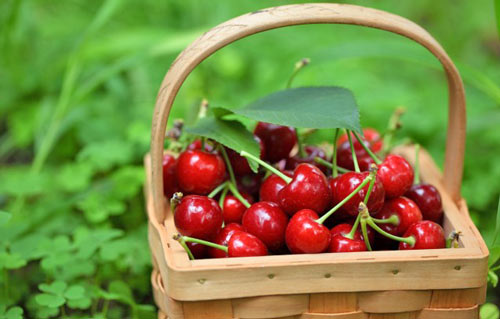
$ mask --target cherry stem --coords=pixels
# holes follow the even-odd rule
[[[367,225],[366,227],[367,222],[365,219],[361,219],[361,228],[364,241],[368,251],[372,251],[371,243],[370,243],[367,230]],[[360,215],[362,214],[357,214]]]
[[[374,177],[370,182],[368,189],[363,202],[366,205],[368,205],[368,202],[374,186],[376,180],[377,166],[373,164],[372,164],[370,168],[370,173],[373,174],[373,178]]]
[[[310,59],[308,58],[304,58],[299,61],[295,63],[294,69],[286,85],[286,89],[290,89],[293,82],[293,81],[297,74],[306,66],[310,63]]]
[[[361,214],[358,214],[354,223],[353,223],[351,231],[346,235],[343,237],[345,237],[352,240],[354,239],[354,236],[360,222],[361,218]]]
[[[302,141],[302,137],[301,137],[297,128],[294,128],[296,136],[298,149],[298,154],[300,158],[305,158],[306,156],[305,149],[304,151],[304,146]]]
[[[241,194],[233,183],[229,183],[228,185],[229,189],[236,198],[247,208],[248,208],[251,206],[248,202]]]
[[[178,236],[182,237],[185,242],[189,242],[201,244],[206,246],[222,250],[226,252],[227,254],[228,250],[228,247],[226,246],[221,245],[217,244],[207,241],[199,239],[186,236]]]
[[[220,144],[219,144],[218,148],[223,157],[225,163],[230,177],[230,181],[235,185],[236,185],[236,180],[232,166],[230,162],[226,151],[224,147]]]
[[[179,234],[173,236],[173,239],[179,242],[180,244],[184,249],[187,253],[189,257],[190,260],[194,260],[195,259],[194,256],[191,251],[187,245],[185,241],[185,238]]]
[[[414,172],[415,170],[414,184],[420,184],[420,161],[419,157],[420,149],[420,144],[416,144],[415,147],[415,163]]]
[[[207,195],[207,197],[212,198],[218,194],[221,191],[227,187],[228,182],[226,181],[225,181],[215,188],[211,193]]]
[[[351,131],[346,129],[346,133],[348,137],[349,142],[352,156],[352,159],[354,164],[355,172],[359,173],[360,171],[359,165],[358,164],[357,157],[355,152],[354,145],[352,141]]]
[[[242,156],[250,159],[256,162],[265,168],[281,178],[288,184],[292,181],[292,178],[286,175],[271,165],[260,159],[249,153],[245,151],[243,151],[239,154]]]
[[[406,109],[402,107],[398,107],[394,112],[391,117],[389,121],[388,128],[385,134],[384,133],[383,144],[383,152],[381,152],[385,155],[388,154],[391,148],[392,140],[393,137],[395,133],[400,127],[401,125],[400,120],[401,116],[405,113]]]
[[[326,213],[323,216],[316,220],[317,223],[321,224],[335,212],[343,205],[354,196],[367,184],[371,181],[374,177],[373,173],[370,173],[370,175],[366,177],[360,185],[351,193],[340,202],[334,207]]]
[[[331,169],[333,169],[333,164],[327,161],[320,157],[315,157],[314,160],[317,163],[325,166]],[[344,173],[350,172],[350,170],[338,166],[334,166],[338,169],[336,170]],[[332,176],[335,177],[337,176]]]
[[[222,209],[223,207],[224,201],[227,194],[229,190],[227,187],[225,188],[224,188],[221,194],[219,201],[219,205]]]
[[[175,192],[170,200],[170,208],[172,212],[175,212],[175,209],[178,204],[179,204],[182,199],[183,195],[184,194],[180,192]]]
[[[338,137],[340,130],[338,127],[335,131],[335,133],[333,143],[332,165],[331,167],[332,171],[332,175],[334,178],[338,176],[338,172],[339,170],[337,166],[337,143]]]
[[[416,241],[414,237],[413,236],[405,237],[401,237],[393,235],[383,230],[374,222],[372,218],[368,216],[367,220],[366,218],[366,223],[370,226],[376,231],[380,234],[390,239],[397,241],[406,243],[413,247],[414,246]]]
[[[388,218],[384,219],[370,218],[377,224],[391,224],[396,226],[399,224],[400,220],[398,216],[396,215],[392,215]]]
[[[364,149],[374,161],[377,165],[380,165],[382,162],[373,152],[364,142],[361,138],[357,132],[352,131],[352,132],[358,141]]]

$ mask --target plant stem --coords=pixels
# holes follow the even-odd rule
[[[236,198],[247,208],[248,208],[251,206],[248,202],[241,194],[233,183],[229,183],[228,186],[229,189]]]
[[[331,167],[332,171],[332,177],[334,177],[334,178],[338,176],[337,157],[337,143],[338,137],[340,130],[338,127],[335,131],[333,143],[332,165]]]
[[[191,251],[187,245],[185,241],[185,237],[183,236],[177,236],[179,237],[174,236],[173,238],[176,240],[177,240],[187,253],[189,257],[190,260],[194,260],[195,259],[194,256]]]
[[[226,187],[228,183],[227,181],[222,183],[213,190],[207,197],[212,198],[218,194],[221,191],[226,188]]]
[[[62,319],[66,318],[67,316],[66,312],[65,307],[63,304],[60,308],[61,316]]]
[[[107,313],[109,308],[110,302],[110,300],[105,300],[103,304],[102,313],[105,319],[106,317],[107,319]]]
[[[315,157],[314,160],[317,163],[325,166],[331,169],[333,169],[333,164],[327,161],[320,157]],[[344,173],[350,172],[350,170],[337,166],[336,165],[336,170],[341,172]],[[332,176],[335,177],[337,176]]]
[[[391,148],[392,140],[393,137],[395,133],[400,127],[400,120],[401,116],[405,113],[405,108],[401,107],[398,107],[394,112],[391,117],[389,121],[387,132],[384,134],[383,143],[383,151],[382,153],[384,156],[388,154]]]
[[[420,148],[420,144],[416,144],[415,147],[415,165],[414,169],[415,173],[414,180],[414,184],[420,184],[420,162],[419,158]]]
[[[376,231],[382,235],[393,240],[406,243],[412,246],[416,245],[415,244],[415,239],[413,236],[405,237],[401,237],[393,235],[383,230],[373,221],[371,217],[367,218],[366,223],[369,225]]]
[[[183,193],[179,192],[175,192],[170,200],[170,208],[172,212],[175,212],[175,209],[178,204],[179,204],[183,197]]]
[[[203,240],[186,236],[179,236],[182,237],[185,242],[189,242],[196,243],[208,246],[214,248],[222,250],[226,252],[227,254],[228,250],[228,247]]]
[[[224,201],[228,191],[229,191],[229,189],[227,186],[222,192],[222,193],[219,200],[219,205],[222,209],[223,207]]]
[[[354,164],[355,172],[360,172],[360,169],[358,164],[357,157],[355,152],[354,145],[352,141],[351,131],[346,129],[346,131],[348,138],[350,146],[352,157],[353,162]]]
[[[298,149],[298,154],[300,158],[304,158],[306,157],[306,153],[304,149],[304,146],[302,141],[302,137],[301,137],[297,128],[294,128],[296,136]]]
[[[373,152],[364,142],[361,138],[357,132],[352,131],[352,132],[358,141],[364,149],[374,161],[377,165],[380,165],[382,162]]]
[[[323,224],[325,220],[329,217],[336,211],[344,204],[354,196],[367,184],[375,177],[371,173],[370,175],[366,177],[360,185],[351,193],[340,202],[334,207],[326,213],[323,216],[316,220],[319,224]]]
[[[343,237],[345,237],[352,240],[354,237],[356,231],[360,222],[361,216],[361,214],[358,214],[350,232],[346,235]]]
[[[291,88],[293,81],[296,76],[300,71],[301,70],[310,63],[310,59],[308,58],[304,58],[299,61],[295,63],[294,69],[286,85],[287,90],[288,89]]]
[[[373,188],[376,180],[377,167],[374,164],[370,169],[370,175],[374,176],[373,177],[372,180],[371,180],[366,194],[363,202],[366,206],[367,205]]]
[[[5,297],[7,301],[9,298],[9,270],[5,268],[4,269],[3,273],[4,275],[4,285]]]
[[[368,251],[372,251],[371,243],[370,243],[367,230],[367,225],[366,227],[367,222],[363,217],[361,220],[361,228],[364,241]],[[358,215],[360,215],[359,213]]]
[[[370,218],[377,224],[391,224],[396,226],[399,224],[400,220],[398,216],[396,215],[391,215],[389,218],[385,219]]]
[[[249,153],[245,151],[243,151],[239,154],[244,157],[249,158],[270,171],[281,178],[288,184],[292,181],[292,178],[287,176],[271,165],[260,159]]]

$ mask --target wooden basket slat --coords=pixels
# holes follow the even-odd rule
[[[468,308],[456,309],[423,309],[419,315],[418,319],[479,319],[479,306],[476,306]]]
[[[301,316],[298,318],[303,319],[367,319],[369,315],[365,313],[360,311],[353,311],[355,312],[350,312],[334,314],[320,313],[305,313]]]
[[[358,301],[359,309],[367,313],[400,313],[416,311],[420,310],[428,306],[431,298],[431,290],[423,290],[401,291],[395,290],[397,291],[390,291],[364,292],[358,294]]]
[[[470,289],[461,289],[449,291],[450,290],[434,290],[429,304],[429,308],[463,308],[472,307],[476,305],[481,304],[485,302],[485,298],[486,286],[478,288]]]
[[[329,313],[356,312],[358,308],[358,294],[355,292],[340,292],[338,293],[323,293],[311,294],[309,301],[309,312],[314,313],[323,313],[327,314]]]
[[[269,314],[272,314],[277,317],[281,317],[299,315],[305,312],[309,309],[309,294],[299,294],[297,295],[265,296],[260,297],[240,298],[232,300],[233,310],[233,314],[235,317],[248,319],[269,318]]]

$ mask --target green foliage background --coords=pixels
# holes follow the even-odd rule
[[[150,126],[155,97],[163,76],[177,54],[204,31],[232,17],[261,8],[302,1],[265,0],[215,1],[191,0],[104,0],[5,0],[0,2],[0,275],[0,318],[94,317],[99,318],[155,318],[149,279],[151,270],[142,187],[144,177],[142,158],[149,148]],[[313,61],[296,79],[295,85],[338,85],[353,89],[361,109],[361,124],[383,129],[393,109],[401,105],[408,107],[401,136],[410,136],[429,150],[439,164],[443,160],[446,125],[447,90],[444,76],[438,64],[426,50],[398,35],[351,26],[310,25],[276,30],[256,35],[228,46],[200,65],[184,84],[171,116],[192,119],[201,99],[205,97],[215,104],[234,107],[243,105],[284,86],[296,61],[306,56]],[[499,190],[500,168],[496,161],[500,148],[500,44],[497,31],[494,2],[461,0],[379,1],[358,0],[348,2],[383,9],[406,17],[420,24],[436,37],[457,64],[464,78],[468,99],[467,151],[463,191],[474,219],[487,241],[491,239]],[[498,296],[490,289],[489,299],[497,302]],[[315,139],[324,138],[328,134],[318,134]]]

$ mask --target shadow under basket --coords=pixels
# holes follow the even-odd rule
[[[465,94],[462,81],[456,68],[439,44],[423,29],[409,20],[384,12],[359,6],[321,3],[283,6],[261,10],[228,21],[205,33],[182,52],[172,65],[161,86],[153,118],[151,152],[144,159],[146,174],[145,193],[149,224],[149,241],[154,267],[152,278],[155,301],[160,309],[159,318],[179,319],[286,318],[317,319],[356,319],[360,318],[395,319],[470,319],[479,318],[479,305],[485,301],[487,278],[488,249],[470,218],[467,206],[460,193],[465,145]],[[420,174],[423,181],[434,185],[441,193],[444,212],[443,224],[446,236],[452,231],[461,231],[458,248],[447,249],[289,255],[237,258],[190,260],[178,242],[171,238],[176,232],[172,213],[163,194],[162,171],[163,146],[168,115],[180,86],[192,70],[206,58],[225,45],[252,34],[280,27],[311,23],[336,23],[362,25],[389,31],[408,37],[422,45],[438,58],[445,72],[449,90],[449,118],[444,169],[444,176],[425,150],[420,151]],[[415,160],[415,149],[411,146],[397,147],[393,152],[404,156],[411,164]]]

